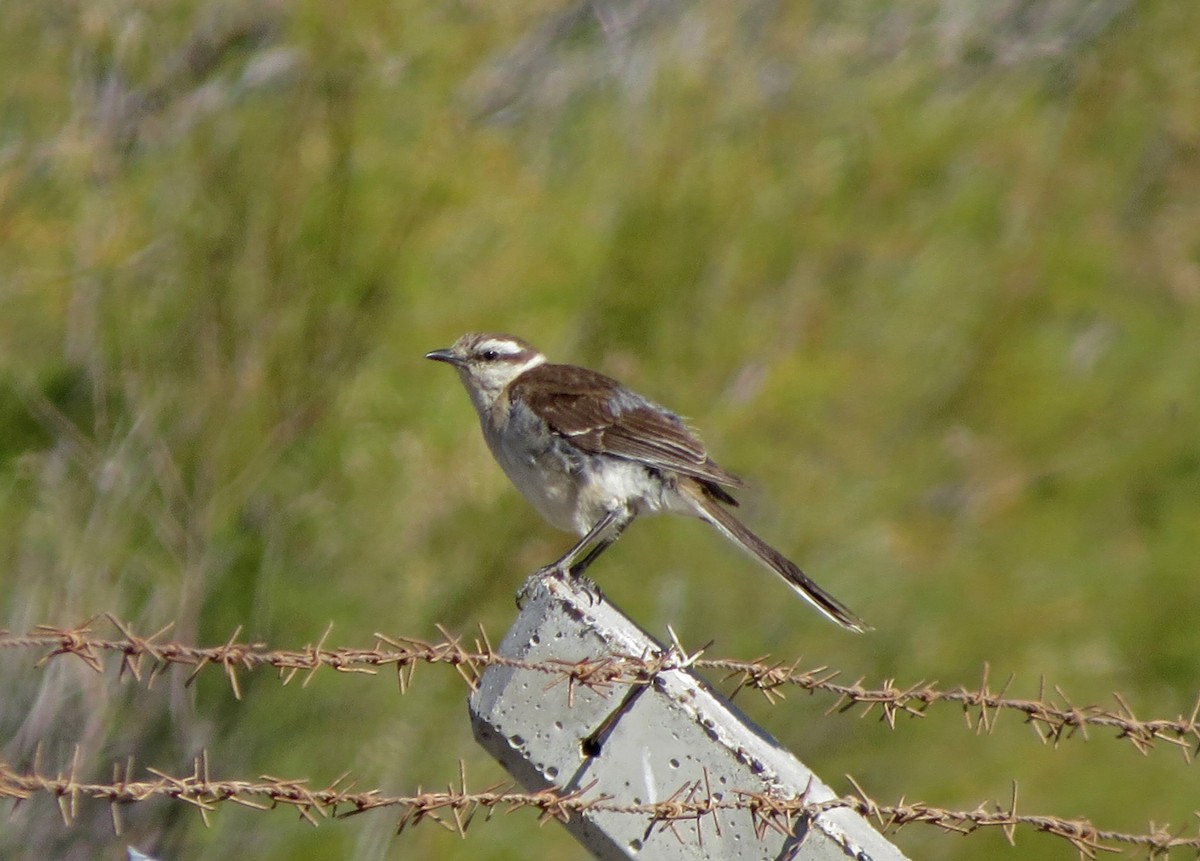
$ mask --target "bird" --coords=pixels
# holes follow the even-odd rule
[[[697,435],[679,415],[638,394],[611,377],[583,367],[550,363],[542,352],[521,338],[501,333],[467,333],[448,348],[429,351],[424,357],[454,367],[478,416],[484,438],[496,461],[519,491],[551,525],[581,537],[563,556],[534,575],[579,576],[641,515],[662,512],[697,517],[772,570],[825,617],[850,631],[865,632],[871,627],[804,573],[797,565],[750,530],[729,510],[739,504],[729,491],[747,487],[743,480],[713,461]]]

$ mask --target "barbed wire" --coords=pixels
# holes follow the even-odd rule
[[[828,712],[843,712],[861,706],[861,717],[876,713],[894,730],[899,714],[922,718],[935,705],[958,705],[969,729],[991,734],[1002,712],[1020,713],[1044,743],[1055,744],[1079,731],[1086,739],[1090,728],[1114,730],[1118,739],[1125,739],[1145,755],[1160,741],[1177,748],[1189,763],[1200,748],[1200,697],[1187,717],[1139,719],[1122,696],[1114,692],[1116,708],[1074,704],[1058,685],[1050,698],[1043,678],[1036,698],[1009,697],[1012,675],[997,689],[992,689],[986,664],[978,687],[942,687],[926,680],[899,687],[892,678],[875,687],[839,681],[840,672],[823,665],[802,670],[800,661],[777,661],[766,655],[750,660],[702,658],[702,651],[687,656],[677,645],[657,655],[609,655],[582,661],[525,661],[496,653],[482,628],[470,644],[441,628],[441,641],[376,634],[373,648],[327,648],[328,628],[317,643],[298,650],[271,649],[261,642],[239,643],[240,628],[221,646],[203,647],[162,640],[171,627],[140,637],[125,623],[106,613],[105,619],[122,635],[115,639],[98,638],[91,632],[98,616],[73,629],[41,626],[22,636],[0,631],[0,649],[48,649],[37,665],[72,655],[97,672],[103,672],[102,654],[120,655],[120,672],[148,685],[171,666],[193,667],[185,683],[189,684],[207,667],[221,667],[236,697],[241,698],[240,673],[268,667],[276,669],[284,685],[303,673],[305,685],[318,670],[371,674],[393,667],[402,693],[408,690],[417,664],[444,664],[454,667],[473,690],[486,667],[499,666],[540,672],[550,677],[548,687],[566,683],[569,699],[579,687],[601,692],[620,685],[645,685],[661,672],[687,668],[721,672],[736,682],[734,695],[745,689],[759,691],[770,703],[782,698],[789,688],[836,697]]]
[[[121,806],[160,798],[192,804],[209,825],[209,815],[225,802],[259,810],[290,807],[314,827],[323,819],[342,818],[385,809],[399,811],[398,833],[427,819],[463,836],[481,811],[488,820],[495,811],[535,810],[541,820],[567,822],[574,816],[608,812],[647,818],[647,838],[655,831],[676,830],[680,824],[692,823],[700,840],[706,822],[720,830],[720,813],[750,815],[760,840],[768,830],[795,837],[797,823],[836,809],[849,809],[877,822],[884,832],[919,823],[961,834],[997,827],[1014,846],[1017,828],[1030,829],[1066,840],[1085,858],[1095,858],[1101,852],[1117,852],[1121,846],[1145,849],[1151,858],[1163,858],[1176,849],[1200,850],[1200,836],[1186,837],[1154,823],[1146,834],[1133,834],[1099,828],[1086,819],[1019,813],[1016,784],[1008,804],[983,803],[971,810],[950,810],[919,802],[882,803],[870,797],[851,777],[856,794],[820,801],[810,800],[808,787],[802,794],[790,796],[737,790],[714,793],[706,776],[683,783],[668,799],[655,803],[622,804],[605,795],[588,798],[594,782],[573,791],[518,792],[505,782],[474,793],[468,789],[465,768],[460,762],[459,782],[443,791],[418,791],[411,795],[389,795],[378,789],[358,790],[348,773],[320,788],[311,787],[308,780],[263,776],[257,780],[212,779],[206,754],[196,759],[191,774],[176,776],[150,768],[145,779],[133,779],[133,761],[114,765],[111,783],[79,781],[78,750],[69,772],[48,776],[36,765],[24,773],[0,762],[0,798],[14,798],[17,804],[41,794],[55,797],[66,825],[76,818],[82,798],[109,803],[115,833],[122,833]]]

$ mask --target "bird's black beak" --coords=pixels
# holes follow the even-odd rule
[[[424,358],[447,363],[457,366],[462,364],[463,359],[451,349],[441,349],[428,352]]]

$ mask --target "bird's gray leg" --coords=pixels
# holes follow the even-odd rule
[[[626,509],[618,512],[609,512],[601,522],[608,521],[605,534],[597,540],[595,545],[582,560],[570,567],[570,573],[575,576],[581,576],[588,567],[598,558],[600,554],[615,542],[634,519],[636,515]],[[593,529],[589,535],[597,530]],[[563,564],[561,559],[558,564]]]
[[[532,588],[546,577],[575,577],[595,601],[601,597],[600,590],[593,582],[582,576],[584,570],[594,562],[596,558],[616,540],[636,515],[628,509],[621,508],[608,511],[585,535],[558,560],[540,569],[529,578],[518,593],[517,603],[519,607],[523,606]],[[576,561],[594,541],[594,545],[577,563]]]

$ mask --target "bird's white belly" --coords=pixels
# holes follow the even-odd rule
[[[645,465],[632,461],[608,457],[601,457],[592,462],[597,466],[589,472],[589,480],[579,490],[579,507],[588,525],[596,523],[609,510],[625,508],[639,515],[657,512],[667,507],[662,479],[648,470]]]
[[[531,453],[498,447],[496,453],[497,460],[512,482],[521,493],[546,520],[554,526],[565,531],[584,533],[579,531],[575,515],[577,507],[577,483],[574,477],[557,465]]]
[[[520,492],[549,523],[562,530],[584,536],[608,511],[625,508],[641,515],[675,507],[670,504],[676,495],[669,493],[662,479],[650,473],[643,464],[618,458],[577,453],[574,460],[563,456],[551,446],[527,447],[513,444],[513,440],[497,439],[492,450],[499,464]]]

